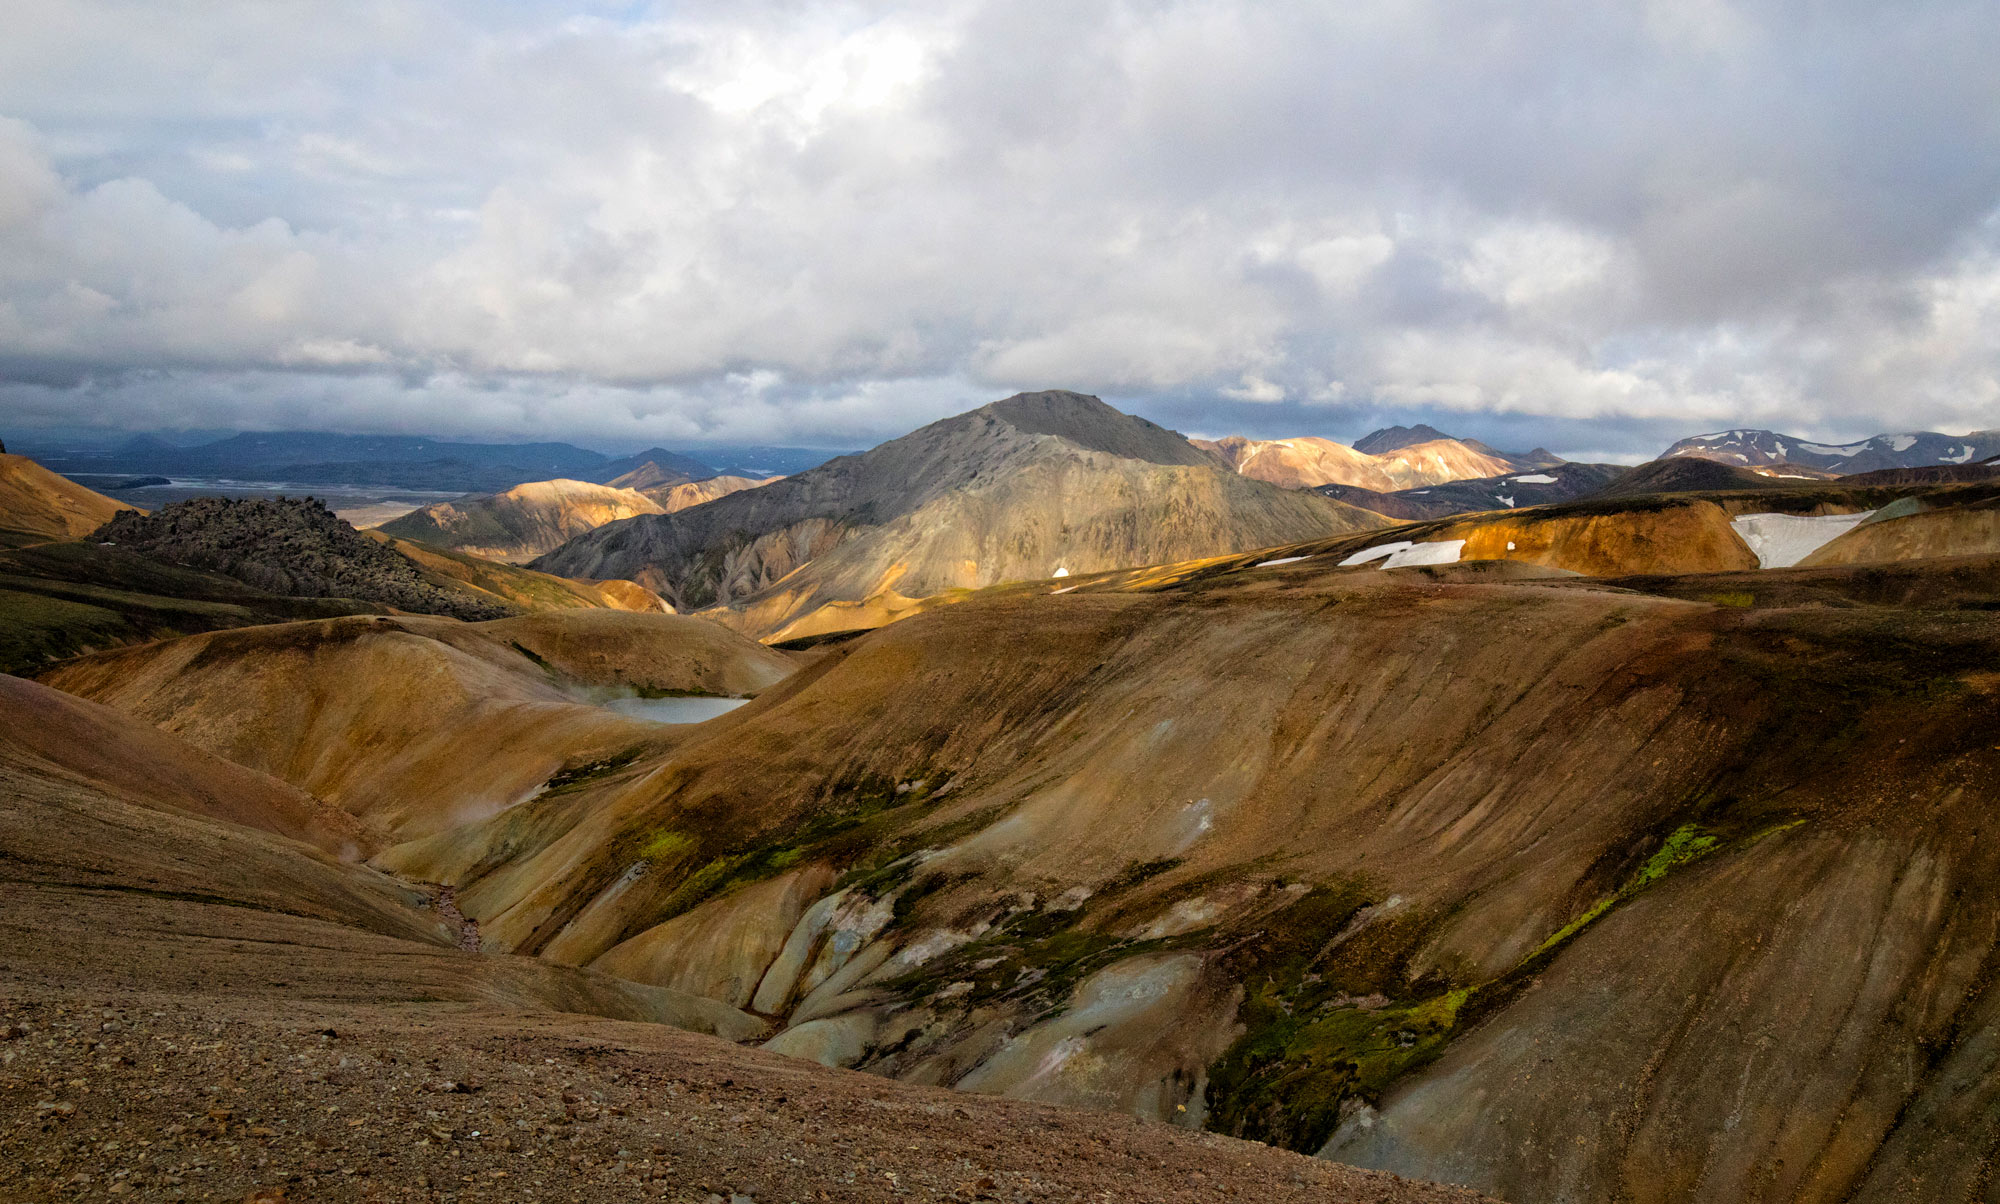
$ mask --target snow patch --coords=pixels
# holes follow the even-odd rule
[[[1374,546],[1353,554],[1339,562],[1339,567],[1347,567],[1365,564],[1378,559],[1386,558],[1413,546],[1412,541],[1398,541],[1391,543]]]
[[[1465,540],[1419,542],[1399,541],[1369,548],[1353,554],[1340,562],[1340,567],[1348,567],[1383,560],[1381,567],[1385,569],[1419,565],[1458,563]]]
[[[1809,443],[1800,443],[1800,448],[1813,454],[1835,456],[1851,456],[1856,454],[1867,447],[1867,442],[1843,446],[1832,446]]]
[[[1509,483],[1514,484],[1552,484],[1557,483],[1557,478],[1551,475],[1539,473],[1519,476],[1511,479]]]
[[[1299,562],[1310,558],[1305,555],[1273,559],[1257,563],[1254,567],[1267,567],[1283,565]]]
[[[1507,508],[1515,508],[1515,498],[1505,495],[1500,495],[1496,493],[1495,496],[1497,500],[1505,504]]]
[[[1438,565],[1456,563],[1460,560],[1463,547],[1466,541],[1462,540],[1436,541],[1418,543],[1392,554],[1382,565],[1382,569],[1427,565]]]
[[[1855,514],[1810,516],[1764,513],[1742,515],[1732,520],[1731,526],[1758,557],[1760,568],[1792,567],[1818,549],[1866,520],[1874,510]]]
[[[1917,436],[1909,434],[1902,434],[1889,437],[1888,442],[1890,450],[1897,452],[1906,451],[1917,442]]]
[[[1069,570],[1063,566],[1058,566],[1052,575],[1055,578],[1064,578],[1069,576]]]
[[[1941,462],[1959,464],[1966,464],[1974,453],[1974,447],[1967,445],[1959,448],[1957,454],[1941,454],[1939,458]]]

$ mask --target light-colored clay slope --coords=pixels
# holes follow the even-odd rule
[[[0,674],[0,761],[20,772],[65,778],[117,796],[211,820],[252,828],[308,844],[350,859],[359,853],[360,831],[352,816],[288,784],[212,754],[119,711],[31,681]]]
[[[582,580],[565,578],[464,553],[454,552],[409,540],[396,539],[378,530],[361,534],[384,541],[416,565],[423,577],[436,586],[533,612],[587,608],[602,608],[648,613],[670,613],[673,609],[657,594],[636,582],[624,580]]]
[[[1476,450],[1455,439],[1443,439],[1414,444],[1375,456],[1397,488],[1411,488],[1457,480],[1490,477],[1514,471],[1518,466],[1503,458]]]
[[[1330,483],[1347,484],[1384,492],[1403,488],[1375,457],[1334,441],[1315,436],[1270,440],[1254,440],[1241,436],[1227,436],[1217,441],[1193,440],[1195,445],[1211,451],[1242,475],[1292,489],[1307,489]]]
[[[88,535],[113,517],[119,510],[138,509],[97,493],[48,470],[28,457],[0,452],[0,546],[15,546],[52,540],[73,539]]]
[[[1492,477],[1514,471],[1521,466],[1451,438],[1430,440],[1372,455],[1318,436],[1259,441],[1231,435],[1216,441],[1194,441],[1245,476],[1293,489],[1308,489],[1327,484],[1341,484],[1386,492],[1469,479]]]
[[[2000,551],[2000,503],[1989,500],[1977,503],[1920,510],[1859,525],[1815,550],[1800,562],[1804,566],[1882,563],[1896,561],[1994,554]]]
[[[70,661],[44,676],[48,684],[148,720],[206,750],[292,783],[350,812],[361,822],[366,846],[438,832],[505,809],[538,792],[557,773],[673,746],[683,729],[631,719],[590,703],[580,687],[737,695],[764,688],[790,671],[786,658],[705,621],[677,616],[573,610],[477,625],[441,619],[368,617],[257,627],[188,637]]]
[[[503,492],[434,503],[376,527],[389,536],[508,563],[526,563],[579,534],[620,519],[665,512],[662,504],[636,490],[564,479],[524,483]]]
[[[730,494],[760,487],[784,479],[780,476],[753,478],[729,475],[722,475],[699,481],[692,481],[661,487],[646,488],[642,491],[660,506],[663,512],[673,513],[712,501]]]

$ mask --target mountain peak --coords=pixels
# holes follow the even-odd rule
[[[1057,437],[1089,450],[1166,465],[1205,466],[1214,464],[1209,457],[1178,434],[1142,418],[1119,411],[1096,397],[1066,390],[1049,390],[1021,393],[989,404],[974,412],[997,418],[1024,433]]]
[[[1353,449],[1372,455],[1379,455],[1416,444],[1454,438],[1426,424],[1419,424],[1408,427],[1398,425],[1374,431],[1353,443]]]

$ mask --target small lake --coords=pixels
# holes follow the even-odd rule
[[[648,698],[630,697],[613,699],[603,704],[609,709],[631,717],[659,723],[676,724],[699,723],[719,716],[746,704],[748,699],[717,697],[678,697]]]

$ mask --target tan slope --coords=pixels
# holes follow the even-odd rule
[[[1457,440],[1443,439],[1410,445],[1376,456],[1386,474],[1399,483],[1396,488],[1411,488],[1457,480],[1491,477],[1515,471],[1516,466],[1508,460],[1478,451]]]
[[[408,1009],[415,1001],[585,1012],[750,1038],[767,1026],[718,1003],[563,967],[459,952],[460,930],[442,917],[431,893],[324,852],[351,853],[352,820],[281,781],[224,761],[129,716],[14,678],[0,677],[0,948],[0,992],[13,1008],[24,996],[53,991],[105,1007],[112,995],[138,991],[155,1008],[162,994],[196,996],[214,1049],[213,1007],[246,1003],[270,1014],[275,1005],[385,1003]]]
[[[359,853],[360,831],[353,817],[286,783],[213,755],[117,710],[21,678],[0,675],[0,762],[19,772],[64,778],[113,795],[207,819],[261,830],[351,858]]]
[[[138,509],[80,486],[24,456],[0,453],[0,546],[19,546],[27,543],[77,538],[90,534],[121,510]]]
[[[667,513],[677,512],[744,490],[757,488],[782,479],[782,475],[756,479],[726,474],[699,481],[689,481],[666,486],[639,487]]]
[[[1403,487],[1377,458],[1331,440],[1315,437],[1301,437],[1272,440],[1253,440],[1240,436],[1228,436],[1218,441],[1194,440],[1196,445],[1210,450],[1243,475],[1293,489],[1308,489],[1322,484],[1341,483],[1386,492]]]
[[[1209,468],[1161,465],[1085,452],[1050,459],[935,499],[893,522],[852,533],[764,591],[739,601],[725,619],[761,638],[780,640],[831,628],[824,609],[868,625],[856,608],[891,618],[907,611],[909,601],[1006,582],[1073,575],[1279,544],[1382,525],[1381,517],[1307,493],[1270,489]]]
[[[396,539],[376,529],[362,534],[386,542],[415,564],[426,580],[439,587],[533,611],[603,608],[641,612],[671,612],[672,608],[654,592],[635,582],[620,580],[580,580],[560,577],[464,553],[444,550],[411,540]]]
[[[429,505],[376,528],[388,535],[509,563],[524,563],[555,548],[576,535],[620,519],[665,512],[660,504],[637,490],[562,479],[526,483],[497,494],[473,496]]]
[[[287,624],[194,636],[70,661],[45,676],[47,683],[147,720],[217,755],[283,779],[343,808],[361,821],[369,845],[436,832],[505,810],[537,792],[557,773],[672,746],[684,730],[629,718],[589,703],[580,686],[726,694],[767,686],[791,667],[783,657],[710,623],[680,616],[580,611],[477,624],[426,618],[362,618]]]
[[[780,1047],[901,1077],[1176,1116],[1205,1077],[1213,1123],[1314,1149],[1339,1128],[1341,1099],[1381,1106],[1394,1141],[1340,1136],[1339,1154],[1537,1200],[1557,1180],[1586,1201],[1660,1188],[1662,1200],[1741,1198],[1779,1134],[1839,1197],[1871,1198],[1979,1123],[1936,1113],[1979,1082],[1975,1050],[1928,1083],[1894,1079],[1912,1043],[1943,1042],[1978,1000],[1992,929],[1963,920],[1995,904],[1994,854],[1979,836],[1998,768],[1983,701],[2000,666],[2000,637],[1954,613],[1806,610],[1751,613],[1571,585],[1454,585],[1418,577],[1292,567],[1209,578],[1183,592],[1020,596],[949,607],[866,637],[745,710],[729,730],[677,751],[669,780],[589,805],[557,801],[466,836],[510,854],[494,869],[465,868],[464,895],[497,932],[569,961],[617,937],[601,964],[710,988],[786,1019]],[[1644,1158],[1571,1161],[1560,1134],[1593,1131],[1620,1108]],[[815,900],[788,894],[815,865],[838,871],[925,847],[933,851]],[[1857,1162],[1837,1164],[1854,1098],[1885,1117]],[[1266,984],[1276,1000],[1325,1024],[1301,1033],[1232,993]],[[1280,1064],[1231,1055],[1237,1023]]]
[[[1902,516],[1863,523],[1816,550],[1800,562],[1802,566],[1870,564],[1907,560],[1984,555],[2000,552],[2000,503],[1990,500],[1978,503],[1922,510]]]
[[[1432,440],[1372,455],[1317,436],[1258,441],[1231,435],[1219,441],[1194,441],[1246,476],[1293,489],[1307,489],[1326,484],[1343,484],[1385,492],[1462,480],[1491,477],[1515,471],[1515,463],[1475,449],[1455,439]]]

